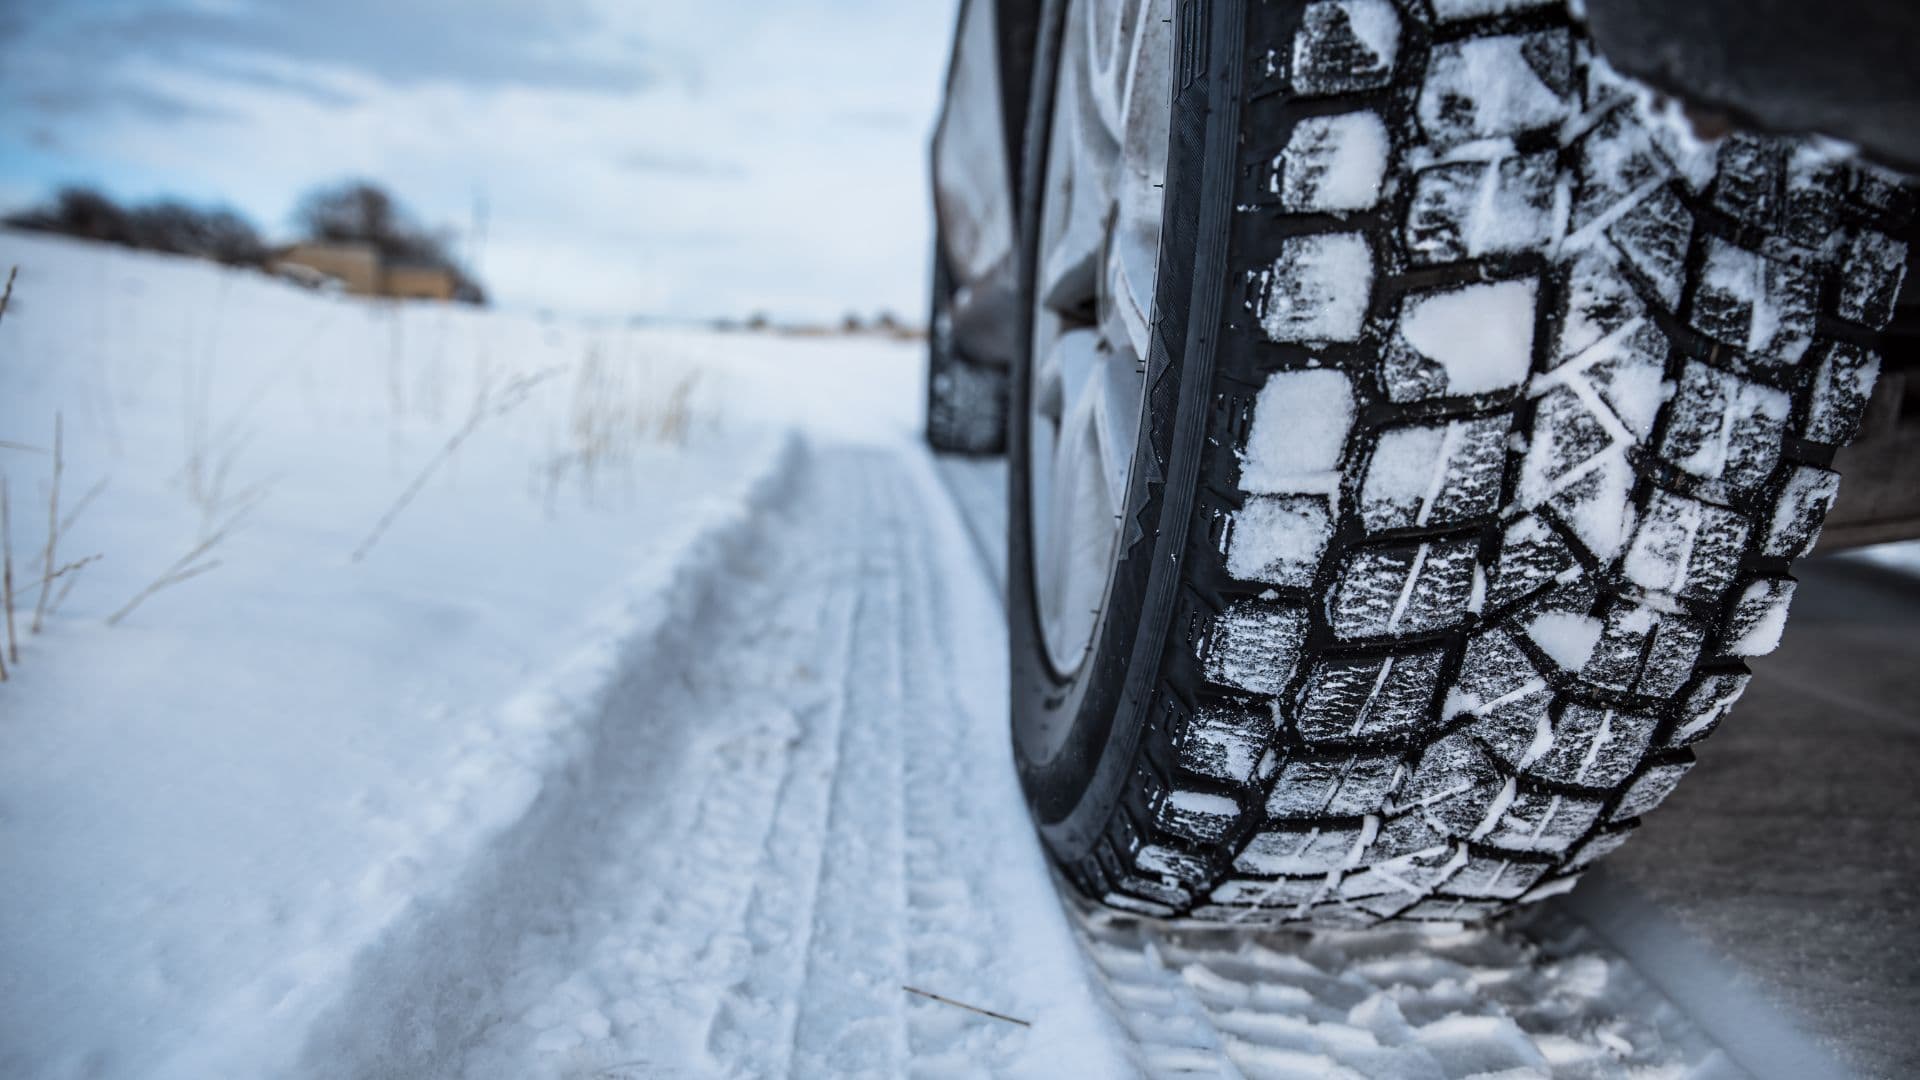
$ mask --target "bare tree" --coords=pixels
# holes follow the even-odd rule
[[[368,243],[386,260],[444,269],[454,276],[456,299],[475,304],[485,304],[485,292],[453,255],[445,238],[422,227],[394,196],[379,185],[367,180],[353,180],[313,190],[303,197],[294,214],[297,225],[308,238],[318,241]]]
[[[237,211],[225,206],[202,207],[167,198],[129,208],[103,193],[83,186],[63,188],[50,204],[7,217],[6,223],[15,227],[61,234],[148,250],[203,257],[232,265],[261,265],[268,251],[255,226]]]

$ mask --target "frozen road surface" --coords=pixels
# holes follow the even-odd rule
[[[21,263],[20,307],[0,327],[0,437],[41,451],[3,459],[17,492],[49,479],[45,429],[60,415],[67,485],[110,478],[61,535],[72,556],[101,555],[23,648],[1,693],[0,1075],[36,1077],[1386,1077],[1812,1077],[1851,1074],[1790,1003],[1745,973],[1713,918],[1692,919],[1684,875],[1611,875],[1500,926],[1313,935],[1172,931],[1083,911],[1057,892],[1023,810],[1008,750],[999,465],[933,460],[918,443],[919,350],[911,343],[557,327],[511,315],[370,307],[212,268],[0,233],[0,261]],[[153,592],[113,627],[105,621],[196,545],[212,543],[219,563]],[[14,503],[16,536],[45,533],[46,509]]]

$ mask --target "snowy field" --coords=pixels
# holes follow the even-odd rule
[[[0,334],[0,464],[9,482],[18,643],[0,699],[0,1075],[31,1077],[397,1076],[556,1077],[780,1076],[1729,1077],[1817,1059],[1779,1030],[1745,1040],[1674,1001],[1591,906],[1556,902],[1507,927],[1328,936],[1180,933],[1092,916],[1060,902],[1027,825],[1007,751],[1003,619],[991,543],[995,467],[937,464],[919,447],[920,348],[907,344],[546,322],[528,316],[338,299],[201,264],[0,232],[0,267],[21,266]],[[57,572],[34,633],[51,516]],[[59,508],[50,516],[58,416]]]

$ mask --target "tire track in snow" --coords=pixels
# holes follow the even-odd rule
[[[871,510],[863,524],[882,540],[881,551],[856,585],[865,596],[855,626],[855,650],[846,688],[848,718],[832,788],[827,833],[830,856],[825,860],[807,946],[805,979],[794,1036],[793,1075],[900,1076],[907,1056],[898,975],[905,946],[901,901],[907,889],[900,821],[901,767],[897,712],[902,681],[897,635],[904,600],[898,565],[898,507],[885,503]],[[859,469],[833,469],[840,483],[870,488],[886,479],[863,457]]]
[[[781,496],[757,507],[746,538],[717,553],[696,553],[701,583],[688,586],[683,619],[644,641],[613,649],[625,662],[603,674],[605,689],[572,711],[593,717],[599,737],[566,776],[549,780],[527,821],[465,880],[443,910],[428,910],[418,937],[395,942],[368,977],[407,1009],[350,1008],[311,1046],[307,1071],[313,1075],[623,1078],[717,1071],[709,1052],[735,988],[755,970],[756,955],[783,949],[754,919],[756,884],[793,896],[805,891],[764,856],[793,831],[781,811],[796,799],[824,802],[826,783],[841,772],[816,735],[844,712],[854,614],[876,557],[859,548],[863,518],[858,482],[822,490],[817,469],[802,456],[787,469]],[[840,634],[820,623],[842,610]],[[853,494],[811,506],[811,495]]]
[[[1683,1013],[1574,920],[1551,907],[1491,928],[1427,927],[1305,934],[1165,927],[1091,910],[1078,910],[1077,921],[1110,999],[1125,1018],[1143,1074],[1155,1077],[1220,1076],[1267,1080],[1386,1077],[1432,1080],[1481,1074],[1599,1078],[1620,1076],[1726,1078],[1748,1076]]]
[[[918,448],[902,458],[903,487],[915,497],[911,545],[915,617],[906,626],[909,685],[921,694],[911,710],[941,723],[913,723],[907,727],[909,863],[913,871],[911,977],[921,989],[1033,1022],[1029,1030],[934,1002],[916,998],[909,1007],[915,1076],[1138,1076],[1125,1054],[1126,1032],[1094,1002],[1091,972],[1078,949],[1020,795],[1008,734],[1005,616],[988,560],[948,496],[929,454]]]
[[[952,723],[903,725],[907,761],[905,819],[908,838],[909,982],[992,1010],[1003,1005],[995,979],[977,977],[993,965],[992,944],[1006,938],[997,925],[992,901],[964,871],[975,861],[954,849],[993,830],[980,824],[972,795],[982,790],[980,767],[995,758],[968,747],[967,711],[954,683],[955,675],[941,630],[951,625],[923,515],[916,515],[907,532],[909,564],[914,580],[912,612],[902,628],[910,687],[917,693],[908,704],[908,715],[952,717]],[[946,1004],[917,997],[908,1002],[913,1076],[994,1076],[1006,1073],[1025,1038],[1017,1027],[980,1018]],[[904,504],[914,497],[904,476],[893,481]]]
[[[335,956],[297,957],[332,1002],[311,1024],[294,1012],[301,1040],[298,1061],[284,1065],[224,1061],[225,1043],[204,1045],[156,1070],[165,1075],[441,1076],[488,1071],[468,1063],[491,1060],[494,1075],[516,1075],[514,1054],[533,1055],[536,1038],[544,1035],[543,1072],[566,1056],[557,1047],[625,1022],[611,1010],[620,1000],[618,971],[601,958],[616,927],[643,941],[648,923],[682,901],[630,885],[632,878],[684,879],[696,890],[702,863],[684,851],[646,845],[653,834],[685,834],[701,821],[710,836],[759,836],[795,720],[776,695],[748,693],[718,722],[680,732],[650,721],[661,708],[688,713],[703,692],[680,641],[732,632],[722,582],[736,577],[757,542],[762,517],[804,462],[792,443],[749,489],[708,507],[672,564],[649,565],[630,583],[610,583],[610,607],[595,618],[593,635],[561,664],[510,701],[449,765],[449,798],[438,807],[449,819],[474,814],[470,791],[488,787],[479,818],[449,831],[477,835],[458,872],[409,896],[379,938],[354,952],[345,978],[331,974],[347,962]],[[395,855],[390,872],[418,873],[409,856]],[[711,783],[737,773],[738,791],[720,793]],[[551,997],[569,1009],[557,1018],[539,1011]],[[724,921],[726,906],[701,915]],[[234,1022],[255,1022],[258,1010]]]
[[[1091,911],[1075,910],[1079,942],[1088,957],[1106,1007],[1122,1022],[1130,1039],[1130,1058],[1142,1074],[1149,1077],[1215,1077],[1224,1080],[1241,1080],[1242,1074],[1231,1062],[1213,1022],[1192,989],[1162,962],[1150,937],[1137,927],[1098,916]]]
[[[764,515],[754,553],[714,586],[714,601],[669,646],[681,687],[633,699],[631,723],[668,741],[645,784],[599,793],[578,812],[611,841],[582,847],[550,918],[590,936],[534,925],[508,926],[517,976],[475,1010],[496,1017],[458,1068],[468,1076],[559,1076],[613,1080],[662,1075],[1054,1076],[1067,1046],[1079,1076],[1128,1076],[1118,1033],[1086,1000],[1087,977],[1025,816],[1007,750],[1003,619],[923,454],[866,449],[819,450]],[[793,719],[771,765],[753,756],[709,752],[748,712],[778,708]],[[907,983],[1032,1020],[1027,1029],[905,994]]]
[[[587,816],[588,869],[566,885],[554,928],[523,928],[513,978],[502,990],[498,1007],[507,1017],[469,1056],[469,1074],[509,1076],[571,1075],[609,1077],[655,1074],[662,1066],[702,1061],[716,1019],[758,947],[751,909],[756,858],[773,843],[782,793],[789,790],[817,689],[800,669],[811,654],[794,646],[814,639],[818,612],[829,608],[837,575],[783,582],[763,568],[756,586],[714,598],[715,648],[704,659],[689,651],[678,679],[660,688],[647,715],[632,718],[657,727],[662,755],[647,783],[618,788]]]
[[[761,855],[747,918],[754,954],[751,968],[726,994],[707,1041],[707,1050],[724,1074],[746,1076],[791,1075],[798,1014],[825,865],[831,801],[843,774],[839,771],[854,631],[862,602],[858,588],[845,588],[836,597],[825,624],[837,660],[826,681],[831,694],[803,715],[803,730],[778,804],[775,826]],[[848,580],[856,580],[865,568],[856,552]]]

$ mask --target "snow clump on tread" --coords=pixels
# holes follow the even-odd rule
[[[1366,210],[1378,201],[1390,146],[1386,129],[1376,114],[1364,112],[1336,116],[1311,118],[1299,124],[1281,155],[1275,159],[1271,190],[1291,212],[1334,212]]]
[[[1283,240],[1270,270],[1265,273],[1258,313],[1268,336],[1275,341],[1325,341],[1352,342],[1360,337],[1374,273],[1372,257],[1361,235],[1336,233]]]
[[[1914,212],[1906,189],[1823,142],[1744,134],[1702,144],[1647,89],[1611,72],[1559,0],[1325,0],[1249,11],[1248,55],[1281,58],[1250,76],[1240,121],[1247,154],[1228,260],[1245,275],[1244,303],[1227,306],[1198,520],[1187,589],[1184,647],[1169,660],[1137,766],[1146,804],[1124,801],[1092,853],[1068,868],[1089,894],[1138,911],[1265,925],[1358,926],[1388,918],[1472,920],[1566,889],[1583,868],[1617,847],[1693,765],[1691,746],[1723,722],[1748,681],[1743,661],[1777,646],[1794,588],[1787,561],[1810,552],[1838,486],[1831,455],[1852,438],[1878,372],[1875,336],[1890,318],[1906,263],[1896,231]]]

